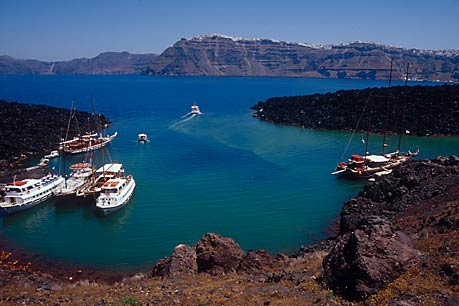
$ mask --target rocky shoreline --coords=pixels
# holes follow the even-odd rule
[[[359,90],[341,90],[334,93],[318,94],[303,96],[279,97],[271,98],[252,107],[255,112],[253,116],[258,119],[278,124],[289,125],[313,129],[341,130],[350,131],[355,129],[361,115],[363,115],[357,128],[360,133],[368,131],[378,133],[385,131],[393,133],[404,133],[408,130],[411,135],[425,136],[434,135],[459,135],[459,126],[456,121],[459,115],[459,85],[417,86],[397,86],[389,88],[370,88]]]
[[[27,104],[0,100],[0,136],[0,160],[4,160],[10,163],[15,163],[26,157],[47,152],[57,149],[61,138],[65,137],[69,120],[70,113],[69,109],[60,108],[43,105]],[[69,129],[69,133],[68,138],[72,138],[78,134],[87,132],[88,128],[88,121],[92,116],[89,112],[75,111],[75,117],[78,122],[79,132],[74,128]],[[111,121],[103,115],[98,114],[96,115],[101,126],[109,125]],[[71,121],[74,123],[75,119]]]
[[[336,235],[315,245],[303,247],[293,256],[278,254],[273,256],[262,250],[243,251],[234,240],[210,232],[193,246],[177,245],[171,256],[158,260],[152,271],[109,281],[95,278],[88,273],[74,281],[57,277],[35,269],[33,261],[29,264],[11,259],[1,260],[0,270],[2,291],[0,297],[2,303],[13,303],[74,305],[79,304],[104,305],[108,304],[203,305],[251,305],[255,304],[266,305],[318,304],[323,305],[377,304],[402,305],[456,305],[459,301],[459,157],[453,156],[426,160],[413,160],[396,169],[390,174],[367,183],[359,194],[345,203],[340,216],[339,229]]]
[[[3,178],[8,179],[15,174],[20,179],[24,176],[33,177],[34,173],[25,173],[24,170],[19,169],[20,163],[27,158],[34,156],[40,156],[58,148],[59,143],[66,133],[70,115],[70,110],[43,105],[27,104],[0,100],[0,183]],[[79,133],[83,134],[88,131],[88,122],[92,116],[89,112],[76,111],[73,123],[77,120],[79,129],[72,128],[68,132],[68,138],[72,138]],[[101,126],[105,126],[110,124],[110,120],[103,115],[98,114],[97,118]],[[38,171],[38,176],[42,173]]]

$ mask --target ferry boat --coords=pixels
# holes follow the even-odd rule
[[[87,163],[77,163],[79,164],[74,164],[70,166],[71,172],[68,179],[66,179],[63,187],[59,191],[57,195],[60,196],[67,196],[75,194],[79,190],[89,185],[91,177],[94,172],[91,164]]]
[[[90,181],[86,187],[81,189],[77,190],[76,195],[79,196],[85,196],[92,195],[97,196],[101,191],[103,186],[108,180],[113,179],[120,178],[124,177],[124,169],[122,164],[118,163],[110,163],[104,165],[97,170]]]
[[[191,106],[191,110],[190,114],[199,115],[204,114],[200,111],[199,106],[196,105],[196,102],[193,102],[195,103]]]
[[[136,185],[134,179],[132,175],[128,175],[127,177],[119,177],[110,179],[102,185],[101,192],[96,202],[96,208],[98,212],[105,216],[117,211],[126,205],[132,196]]]
[[[143,143],[150,141],[148,139],[148,137],[146,133],[145,133],[139,133],[138,136],[138,142]]]
[[[61,144],[65,153],[77,154],[96,150],[101,148],[110,142],[117,136],[117,131],[112,135],[102,136],[97,133],[87,134],[80,137],[75,137],[71,140],[63,141]]]
[[[5,188],[5,193],[4,202],[0,203],[0,208],[7,214],[12,214],[32,207],[43,202],[57,193],[64,182],[64,178],[56,175],[48,175],[38,179],[26,179],[19,181],[15,181],[6,185]]]

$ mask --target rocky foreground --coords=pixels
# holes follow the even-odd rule
[[[453,156],[427,160],[410,161],[390,174],[368,183],[358,195],[345,203],[339,221],[339,229],[336,235],[318,244],[301,248],[293,257],[280,254],[273,256],[262,250],[245,252],[234,240],[210,232],[193,246],[178,245],[170,256],[159,260],[150,272],[127,277],[109,277],[77,268],[55,269],[26,260],[13,253],[5,251],[0,255],[0,304],[105,305],[342,305],[459,305],[459,157]]]
[[[361,90],[341,90],[334,93],[318,94],[303,96],[279,97],[271,98],[252,107],[255,111],[253,116],[262,120],[280,124],[296,126],[313,129],[344,130],[353,130],[357,127],[357,131],[364,132],[368,131],[378,133],[385,131],[396,133],[404,133],[408,131],[413,135],[425,136],[430,135],[459,135],[459,85],[444,85],[440,86],[399,86],[388,88],[369,88]]]

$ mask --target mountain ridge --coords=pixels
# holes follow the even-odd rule
[[[66,61],[46,62],[29,59],[25,60],[15,59],[6,55],[0,57],[0,75],[17,74],[139,74],[159,76],[264,76],[287,77],[342,78],[382,80],[390,78],[390,59],[394,60],[393,79],[404,80],[408,62],[410,80],[419,81],[459,82],[459,50],[426,50],[386,45],[374,42],[360,41],[335,44],[319,44],[290,42],[273,39],[232,37],[220,34],[207,34],[189,38],[182,38],[166,49],[160,55],[152,54],[132,54],[128,52],[104,52],[93,58],[82,58]]]
[[[188,39],[182,38],[163,52],[143,73],[149,75],[198,75],[221,76],[227,75],[238,76],[277,76],[300,77],[337,78],[370,79],[389,79],[391,58],[394,64],[393,79],[403,79],[406,71],[406,64],[410,62],[410,75],[412,80],[447,81],[459,81],[459,50],[431,50],[409,49],[367,42],[357,42],[332,45],[321,45],[302,43],[292,43],[278,40],[258,38],[253,39],[233,37],[219,34],[202,35]]]

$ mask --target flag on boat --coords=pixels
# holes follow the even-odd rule
[[[361,134],[361,141],[364,145],[365,144],[365,140],[364,139],[363,134]]]

